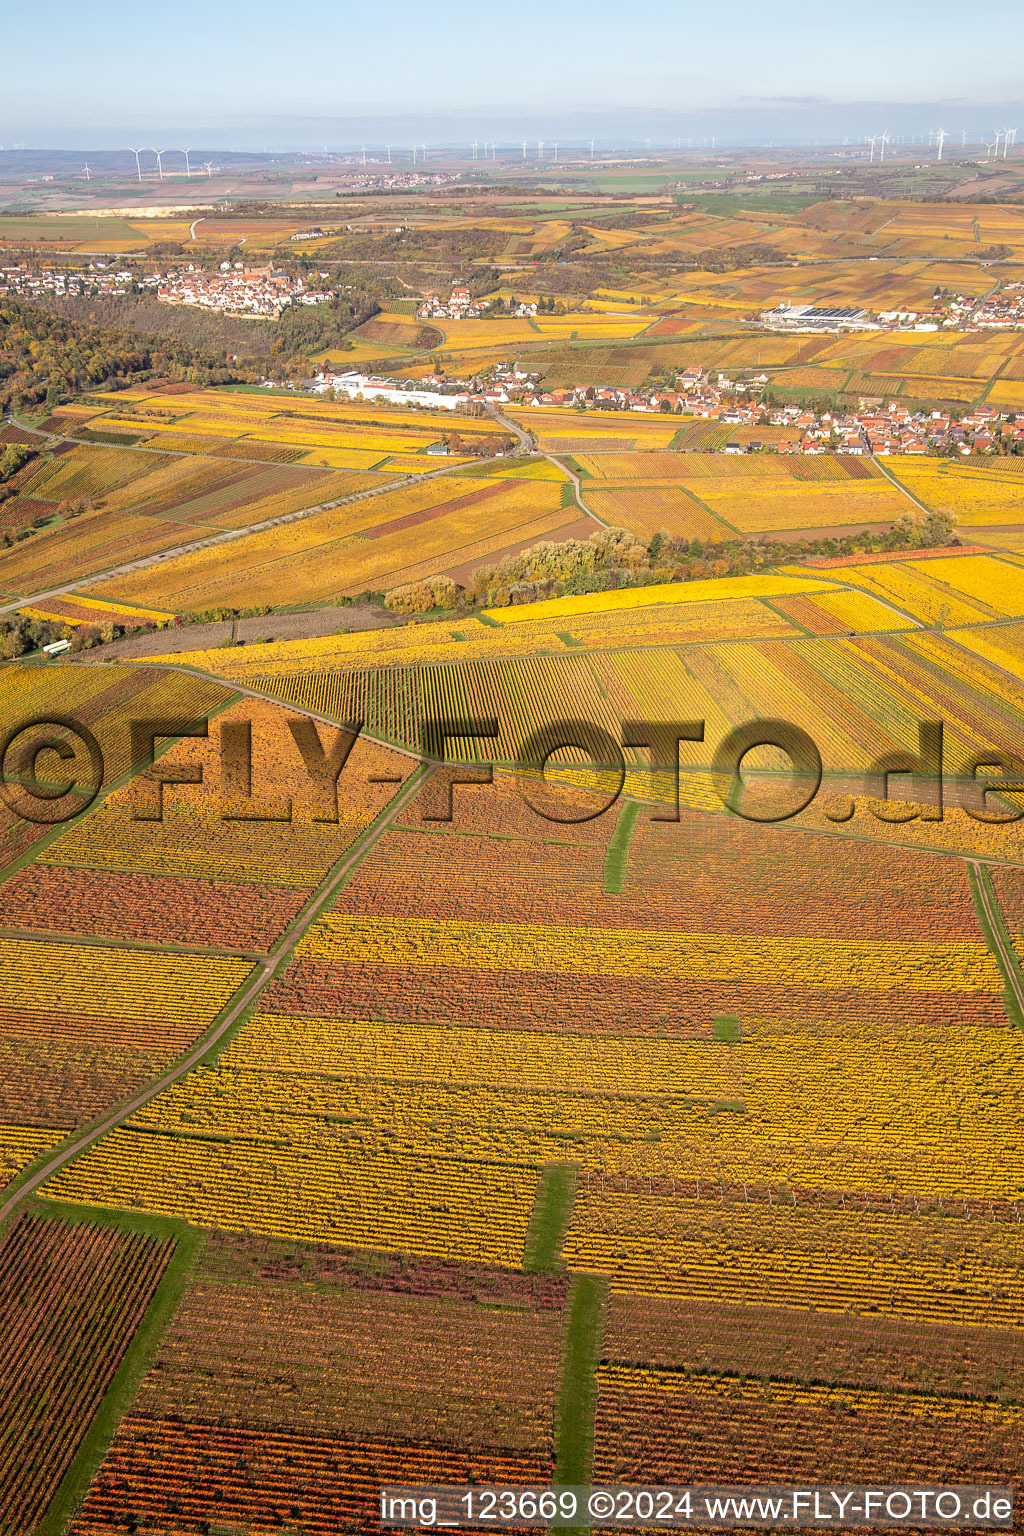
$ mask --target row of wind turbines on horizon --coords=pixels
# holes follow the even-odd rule
[[[155,169],[161,181],[165,175],[162,160],[164,155],[170,153],[180,153],[184,155],[186,176],[191,179],[193,175],[211,177],[214,169],[212,161],[201,162],[200,167],[193,167],[190,158],[192,146],[176,150],[159,150],[152,146],[141,146],[137,148],[128,145],[128,151],[135,155],[138,181],[143,181],[143,172],[141,162],[141,155],[148,152],[156,157]],[[91,180],[91,171],[87,162],[82,173],[86,180]]]
[[[493,140],[475,138],[467,147],[472,161],[497,161],[500,149],[502,159],[521,156],[523,162],[533,158],[557,163],[562,142],[524,139],[503,145]],[[128,146],[128,151],[135,156],[138,181],[155,174],[160,180],[181,173],[164,169],[163,157],[171,152],[183,154],[185,177],[211,177],[215,168],[212,160],[203,161],[196,167],[190,159],[192,147],[170,150],[147,146]],[[428,153],[428,143],[421,141],[408,146],[390,143],[371,151],[364,143],[358,151],[350,151],[349,155],[361,158],[362,166],[382,164],[384,154],[388,166],[410,154],[412,164],[425,163]],[[885,163],[886,153],[925,144],[923,136],[891,134],[887,130],[853,141],[869,149],[869,162]],[[1006,158],[1016,144],[1017,128],[1003,127],[994,130],[994,139],[980,139],[986,151],[986,158]],[[942,161],[946,142],[952,137],[946,129],[940,128],[928,132],[927,147],[936,149],[936,161]],[[571,148],[575,155],[588,153],[591,161],[596,159],[596,142],[593,138]],[[144,172],[141,158],[146,152],[154,155],[156,163]],[[703,148],[715,150],[717,136],[703,138]],[[87,162],[80,174],[88,181],[92,179],[93,173]],[[961,132],[961,152],[968,148],[967,130]],[[672,140],[672,150],[683,149],[683,139],[678,137]],[[451,148],[442,145],[440,152],[443,158],[451,158]],[[692,150],[695,142],[692,137],[685,140],[686,147]],[[653,147],[649,138],[645,142],[648,153]],[[849,138],[844,138],[842,145],[852,147]]]
[[[497,160],[498,142],[475,139],[469,146],[472,160]],[[523,139],[519,141],[523,160],[528,159],[528,145],[536,143],[536,158],[543,159],[546,141],[539,139],[535,141]],[[418,154],[421,162],[425,161],[428,147],[425,141],[411,146],[412,163],[417,163]],[[394,163],[393,152],[402,153],[404,147],[386,143],[384,147],[388,166]],[[552,151],[552,160],[557,161],[561,141],[552,141],[548,146]],[[364,168],[369,163],[367,146],[363,144],[359,150]],[[595,158],[595,142],[592,138],[589,142],[591,160]],[[502,146],[503,153],[514,152],[515,146]]]
[[[926,144],[923,136],[904,134],[893,135],[886,131],[866,136],[859,142],[870,149],[869,161],[874,162],[877,150],[879,162],[884,162],[886,150]],[[501,146],[503,158],[513,155],[518,146],[523,162],[529,158],[544,159],[546,148],[552,161],[557,162],[561,141],[523,140]],[[988,158],[1006,158],[1010,149],[1015,147],[1017,128],[1003,127],[994,130],[995,138],[991,141],[980,138]],[[499,146],[496,141],[474,139],[468,146],[472,161],[497,159]],[[945,144],[952,136],[946,129],[940,128],[928,132],[927,147],[935,147],[937,160],[942,161]],[[362,167],[378,162],[378,151],[369,150],[365,144],[354,154],[361,155]],[[411,147],[412,164],[426,159],[427,144],[422,142]],[[405,147],[388,144],[384,146],[388,166],[393,164],[397,154],[406,153]],[[583,141],[582,154],[589,145],[589,159],[594,160],[596,156],[596,140]],[[703,148],[715,150],[717,143],[717,135],[703,138]],[[676,151],[683,147],[682,137],[676,137],[671,140],[671,148]],[[965,128],[961,133],[961,150],[966,150],[969,142]],[[689,136],[685,142],[688,149],[694,149],[695,139]],[[652,139],[644,140],[647,152],[651,151]],[[851,145],[846,136],[843,140],[844,147]]]
[[[1007,158],[1009,149],[1015,146],[1017,128],[1002,127],[994,130],[995,136],[992,142],[982,138],[981,142],[986,150],[986,158],[999,158],[1002,145],[1002,158]],[[886,149],[908,144],[908,135],[891,136],[887,130],[880,134],[868,135],[861,141],[870,148],[869,162],[874,162],[876,149],[879,149],[879,163],[884,162]],[[951,137],[947,130],[941,128],[929,131],[928,146],[937,148],[936,160],[942,161],[945,141]],[[961,150],[966,150],[968,142],[966,130],[961,131]],[[911,137],[909,143],[913,145],[919,141]]]

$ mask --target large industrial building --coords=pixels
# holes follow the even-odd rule
[[[820,307],[809,304],[795,305],[783,301],[777,308],[761,312],[760,321],[763,326],[779,329],[806,330],[869,329],[878,328],[868,317],[867,311],[861,308],[834,306]]]

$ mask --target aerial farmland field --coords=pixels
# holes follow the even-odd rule
[[[1022,16],[907,7],[837,26],[752,5],[625,18],[606,4],[494,15],[329,7],[292,14],[229,2],[202,15],[11,14],[0,138],[0,1536],[362,1536],[406,1530],[1024,1531],[1024,159],[1016,147]]]

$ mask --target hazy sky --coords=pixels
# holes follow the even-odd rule
[[[362,131],[482,132],[551,131],[668,135],[705,128],[725,138],[820,137],[935,126],[991,132],[994,111],[1024,101],[1024,3],[1000,0],[974,10],[952,0],[929,0],[847,11],[817,0],[734,0],[640,6],[601,0],[521,0],[511,8],[452,1],[438,7],[397,0],[377,5],[269,0],[177,0],[173,6],[140,5],[137,0],[55,0],[42,11],[26,4],[8,6],[4,22],[5,84],[0,101],[0,143],[38,147],[79,144],[114,147],[179,128],[192,142],[281,147],[350,142]]]

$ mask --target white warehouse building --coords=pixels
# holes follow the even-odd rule
[[[325,392],[329,387],[352,398],[360,396],[367,401],[374,400],[397,405],[411,404],[420,407],[454,410],[460,405],[465,405],[470,398],[467,393],[446,394],[430,391],[396,387],[392,380],[372,378],[354,371],[338,374],[332,374],[320,377],[314,387],[317,392]]]

